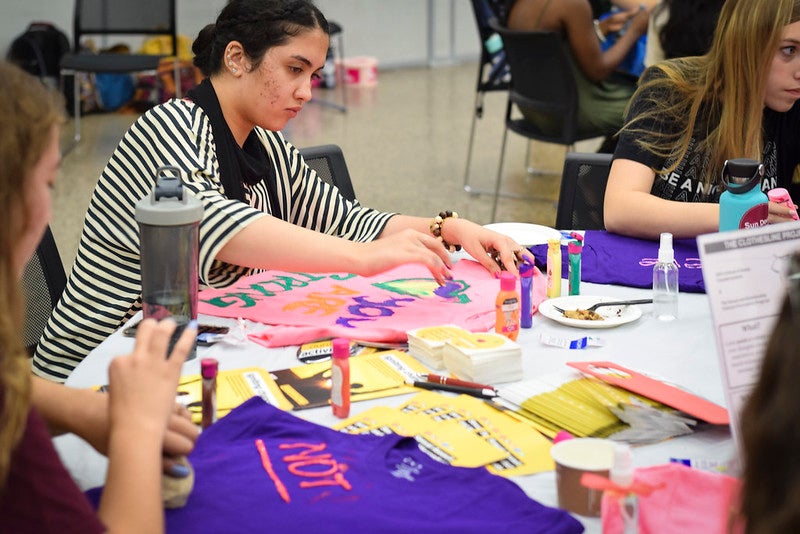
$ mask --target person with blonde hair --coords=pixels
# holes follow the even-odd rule
[[[656,64],[645,72],[628,107],[626,122],[620,134],[609,176],[604,205],[605,226],[608,231],[643,238],[656,239],[661,232],[670,232],[677,238],[693,237],[703,233],[718,231],[722,168],[726,159],[751,158],[763,162],[765,171],[761,188],[765,191],[775,187],[786,187],[797,201],[800,190],[793,180],[800,158],[800,33],[800,0],[727,0],[721,11],[711,47],[707,55],[673,59]],[[788,208],[770,202],[769,223],[790,221]]]
[[[174,321],[145,321],[140,328],[133,353],[113,360],[109,369],[109,394],[73,389],[31,376],[29,358],[21,338],[25,308],[18,282],[51,217],[51,193],[60,165],[59,139],[64,107],[62,99],[20,68],[0,61],[0,184],[0,210],[6,217],[0,228],[0,356],[0,528],[5,532],[163,532],[164,526],[161,487],[162,454],[168,434],[173,433],[173,452],[188,454],[198,434],[188,418],[177,414],[175,399],[178,377],[197,329],[187,328],[167,360],[167,347],[175,327]],[[97,512],[71,478],[51,442],[48,426],[75,433],[109,456],[107,486]],[[175,433],[175,415],[184,420],[184,426]]]
[[[343,197],[337,188],[321,179],[304,161],[298,150],[280,133],[311,98],[312,82],[320,77],[329,46],[329,25],[312,0],[232,0],[225,5],[215,22],[202,29],[193,44],[194,62],[207,78],[184,97],[156,106],[135,121],[118,145],[98,181],[85,218],[83,232],[64,296],[56,307],[38,345],[33,364],[36,375],[63,382],[90,351],[141,308],[139,230],[134,217],[135,205],[153,187],[157,168],[167,165],[180,169],[185,190],[202,201],[204,213],[200,223],[199,276],[202,287],[227,287],[243,277],[269,269],[309,272],[345,272],[368,276],[408,263],[423,264],[441,285],[452,275],[449,249],[462,248],[493,273],[502,269],[491,255],[498,253],[502,265],[516,274],[515,255],[532,255],[511,239],[444,210],[436,217],[418,217],[378,211]]]

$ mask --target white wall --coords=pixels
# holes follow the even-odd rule
[[[367,55],[377,57],[379,68],[430,65],[477,58],[480,52],[475,24],[469,0],[317,0],[317,4],[327,18],[340,24],[343,28],[344,50],[347,56]],[[73,3],[69,0],[0,0],[0,49],[4,55],[12,40],[23,31],[31,21],[49,21],[59,27],[71,38],[72,13]],[[204,25],[214,20],[218,12],[225,4],[226,0],[178,0],[178,32],[194,38]]]

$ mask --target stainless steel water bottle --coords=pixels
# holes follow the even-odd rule
[[[135,211],[135,217],[140,229],[140,253],[143,313],[145,318],[163,319],[170,316],[179,324],[170,345],[170,350],[186,325],[197,316],[199,238],[199,223],[202,217],[203,209],[201,202],[184,189],[180,176],[180,169],[173,167],[160,167],[157,171],[155,188],[149,195],[138,202]],[[187,360],[196,356],[193,348]]]
[[[768,196],[760,190],[764,173],[764,167],[760,162],[750,159],[740,158],[726,161],[723,167],[722,176],[722,184],[725,190],[720,196],[719,204],[720,210],[720,217],[719,230],[724,231],[748,228],[754,228],[766,225],[768,217]]]

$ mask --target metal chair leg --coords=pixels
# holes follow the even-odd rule
[[[494,192],[494,196],[490,222],[496,222],[496,215],[500,193],[500,188],[505,154],[506,142],[508,133],[508,129],[504,127],[504,132],[501,147],[500,157]]]
[[[463,187],[466,192],[473,193],[473,188],[469,183],[471,167],[472,153],[474,142],[475,133],[479,111],[482,107],[483,93],[479,92],[476,93],[475,106],[472,121],[471,131],[469,139],[466,167]]]

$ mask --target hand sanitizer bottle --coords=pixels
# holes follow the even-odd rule
[[[678,287],[679,273],[678,266],[674,260],[674,254],[672,240],[672,234],[666,232],[660,234],[660,243],[658,255],[658,260],[653,269],[653,296],[655,317],[668,322],[677,318],[678,310]]]

